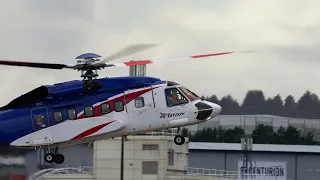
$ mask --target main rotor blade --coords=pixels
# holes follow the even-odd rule
[[[54,69],[55,69],[71,68],[73,67],[68,65],[62,64],[47,63],[33,62],[29,62],[13,61],[6,61],[0,60],[0,65],[17,66],[30,67],[37,68]]]
[[[105,58],[98,63],[104,63],[120,58],[131,55],[135,53],[143,51],[153,47],[157,46],[157,44],[134,44],[136,45],[131,45],[126,47],[119,51]]]
[[[123,67],[139,65],[143,65],[156,63],[160,62],[177,61],[186,60],[203,58],[207,57],[216,56],[225,55],[233,53],[248,52],[254,52],[252,51],[233,51],[231,52],[224,52],[209,54],[196,55],[184,57],[172,58],[161,59],[149,60],[141,60],[131,61],[120,63],[110,64],[106,64],[106,67]]]

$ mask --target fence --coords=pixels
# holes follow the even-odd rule
[[[195,176],[203,177],[205,176],[214,179],[216,176],[216,178],[227,179],[248,180],[276,180],[276,177],[272,178],[267,176],[263,174],[258,175],[248,174],[240,174],[235,171],[229,171],[213,169],[197,168],[192,167],[188,167],[187,175],[183,176],[178,176],[182,179],[194,179],[191,177],[197,177]],[[29,180],[44,180],[46,176],[55,175],[63,175],[67,174],[84,175],[93,175],[93,167],[91,166],[66,166],[66,168],[58,168],[54,169],[52,168],[43,170],[36,173],[32,175],[27,179]]]
[[[212,128],[220,126],[224,128],[229,128],[240,127],[244,129],[246,134],[251,134],[254,129],[260,124],[272,126],[276,130],[281,127],[285,128],[289,126],[295,127],[299,130],[304,134],[311,132],[314,134],[314,140],[320,141],[320,119],[302,119],[294,118],[282,117],[267,115],[220,115],[211,120],[198,124],[187,127],[192,134],[199,130],[202,130],[203,128],[212,127]]]

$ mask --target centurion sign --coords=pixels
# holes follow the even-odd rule
[[[286,162],[281,162],[261,161],[252,161],[248,162],[247,168],[244,161],[240,160],[239,162],[238,160],[238,171],[237,169],[238,175],[238,180],[242,180],[246,179],[253,180],[287,180],[286,177]]]

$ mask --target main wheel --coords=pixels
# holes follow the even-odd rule
[[[54,161],[54,154],[50,153],[47,153],[44,158],[47,163],[53,163]]]
[[[62,164],[64,161],[64,156],[61,154],[56,154],[54,157],[54,162],[57,164]]]
[[[183,145],[185,141],[185,140],[184,136],[180,135],[176,135],[174,139],[175,144],[178,145]]]

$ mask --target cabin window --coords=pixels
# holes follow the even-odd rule
[[[135,99],[135,107],[137,108],[141,108],[145,106],[144,102],[144,98],[143,97],[139,97]]]
[[[54,121],[58,122],[62,121],[62,113],[60,112],[54,112]]]
[[[116,112],[120,112],[124,110],[124,106],[122,101],[117,101],[114,103],[115,109]]]
[[[110,106],[109,103],[105,103],[101,104],[101,110],[103,114],[107,114],[111,112]]]
[[[93,107],[92,106],[88,106],[87,108],[86,106],[84,110],[85,116],[90,117],[88,116],[93,116],[94,114]]]
[[[41,114],[35,116],[36,124],[40,126],[44,124],[45,121],[44,120],[45,116]]]
[[[68,119],[72,120],[76,119],[76,113],[75,109],[71,109],[69,110],[68,111]]]
[[[184,95],[176,88],[169,88],[165,90],[166,99],[167,103],[167,106],[170,107],[184,104],[188,103],[188,101]]]

